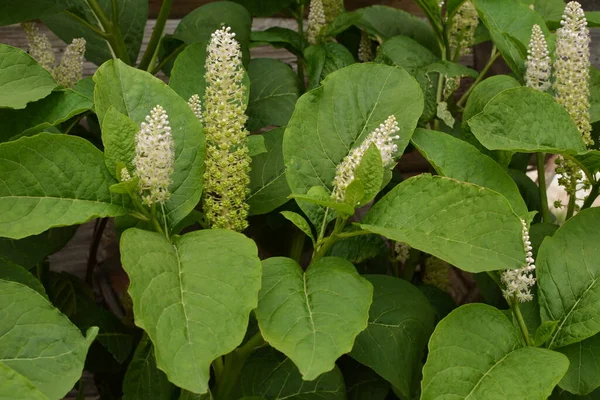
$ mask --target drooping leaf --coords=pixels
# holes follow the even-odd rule
[[[15,141],[0,144],[0,194],[0,236],[17,239],[40,233],[52,227],[79,224],[94,218],[124,215],[126,211],[121,198],[110,193],[108,187],[115,182],[106,169],[101,152],[86,140],[72,136],[43,133],[32,137],[26,137]]]
[[[47,300],[34,290],[19,283],[0,280],[0,312],[2,316],[2,333],[0,337],[0,381],[4,383],[13,383],[16,394],[26,385],[29,389],[33,386],[51,400],[62,398],[80,378],[88,349],[98,332],[98,328],[94,327],[87,331],[86,337],[82,336],[78,328],[52,306]]]
[[[473,133],[484,146],[491,150],[503,150],[527,152],[576,153],[586,150],[580,133],[568,113],[548,94],[527,87],[520,87],[503,91],[497,95],[485,106],[483,111],[470,119],[468,123]]]
[[[301,400],[346,400],[344,381],[341,373],[337,367],[331,371],[320,375],[317,379],[310,382],[304,381],[298,369],[291,360],[284,355],[271,348],[264,348],[255,352],[245,364],[241,374],[239,386],[236,391],[237,398],[258,398],[266,400],[281,400],[286,399]]]
[[[562,353],[568,357],[570,362],[569,368],[566,374],[559,383],[560,387],[574,394],[583,395],[591,394],[596,388],[600,387],[600,364],[597,362],[600,357],[600,333],[593,336],[578,343],[575,343],[556,350]]]
[[[46,299],[47,297],[44,287],[40,281],[31,273],[23,267],[8,261],[4,261],[0,259],[0,280],[3,280],[17,282],[30,288],[37,292]]]
[[[473,272],[520,268],[525,258],[522,241],[520,221],[505,198],[496,192],[473,184],[458,182],[452,179],[424,174],[408,179],[394,188],[373,206],[361,223],[362,228],[400,242],[404,242],[415,248],[436,256],[466,271]]]
[[[255,311],[259,326],[264,338],[271,346],[287,355],[297,366],[305,380],[314,380],[322,374],[333,369],[337,358],[351,350],[356,337],[367,325],[368,313],[373,291],[372,285],[358,274],[353,265],[343,259],[335,257],[326,257],[313,262],[305,272],[294,260],[280,257],[263,260],[263,280],[258,307]]]
[[[202,192],[205,147],[202,125],[191,110],[186,101],[159,79],[146,72],[128,66],[118,60],[106,62],[94,75],[95,86],[95,109],[101,122],[111,106],[121,113],[127,116],[139,125],[156,105],[162,105],[168,115],[175,148],[174,172],[171,176],[172,182],[170,189],[172,195],[164,205],[169,226],[174,226],[189,214],[198,203]],[[127,165],[131,160],[120,160]]]
[[[547,399],[556,385],[568,368],[568,359],[560,353],[540,348],[525,347],[520,333],[500,311],[491,306],[480,304],[469,304],[461,307],[451,313],[437,325],[429,343],[429,353],[423,372],[421,400],[448,398],[481,400],[494,399],[521,399],[542,400]]]
[[[454,63],[446,60],[442,60],[431,64],[423,68],[424,72],[428,74],[437,73],[449,77],[464,77],[477,78],[478,74],[477,71],[457,63]]]
[[[477,85],[475,87],[469,96],[463,114],[463,126],[468,127],[467,122],[470,118],[483,111],[485,106],[498,94],[505,90],[520,87],[519,81],[508,75],[496,75],[482,81]]]
[[[376,61],[384,61],[401,67],[413,75],[421,68],[436,62],[440,59],[428,49],[414,40],[407,36],[394,36],[385,41],[378,49]]]
[[[305,194],[312,186],[320,186],[330,192],[337,165],[347,156],[351,148],[358,146],[367,136],[391,115],[395,115],[399,125],[398,155],[402,153],[409,141],[423,108],[422,95],[417,82],[406,72],[400,68],[368,63],[353,65],[333,73],[327,77],[322,86],[303,95],[296,104],[296,109],[285,131],[283,147],[284,159],[287,167],[286,177],[293,194]],[[313,224],[320,224],[323,218],[323,210],[299,201],[301,207]]]
[[[272,27],[263,31],[254,31],[251,33],[252,47],[264,45],[270,45],[276,48],[281,48],[281,46],[297,56],[303,56],[303,51],[307,45],[306,39],[295,30],[279,27]]]
[[[29,236],[19,240],[4,238],[0,238],[0,260],[6,260],[22,266],[28,269],[36,265],[50,255],[61,249],[73,236],[77,227],[75,226],[54,228],[37,235]]]
[[[0,43],[0,109],[4,108],[21,109],[26,107],[27,103],[33,102],[48,96],[57,85],[50,73],[41,66],[30,56],[23,50]],[[0,25],[4,25],[1,22],[4,17],[4,13],[0,4]]]
[[[250,177],[250,192],[246,200],[247,203],[250,207],[250,214],[255,215],[264,214],[269,212],[286,203],[289,199],[290,190],[285,177],[285,169],[282,146],[283,140],[284,128],[278,128],[262,134],[267,152],[258,155],[252,158]]]
[[[406,281],[393,277],[381,275],[367,275],[366,277],[374,287],[373,302],[369,311],[369,322],[366,330],[360,333],[356,340],[350,356],[363,364],[367,365],[397,388],[405,397],[410,398],[415,390],[412,386],[414,375],[419,373],[423,353],[430,335],[433,331],[435,318],[434,311],[427,299],[418,289]]]
[[[307,64],[306,68],[308,81],[307,89],[313,89],[319,86],[328,75],[333,72],[355,63],[353,55],[343,46],[337,43],[330,42],[320,45],[315,45],[308,47],[304,50],[304,58]]]
[[[24,6],[23,2],[18,0],[4,0],[0,5],[0,26],[4,26],[39,18],[59,12],[68,7],[68,3],[67,0],[34,0],[27,3],[27,6]]]
[[[157,368],[152,343],[146,334],[144,334],[136,349],[132,359],[129,365],[123,381],[123,400],[173,400],[177,392],[177,388],[169,382],[166,375]]]
[[[597,225],[600,220],[600,209],[592,208],[583,211],[568,221],[551,237],[546,237],[538,253],[536,274],[538,281],[538,291],[542,321],[559,321],[559,325],[548,343],[548,348],[558,348],[582,341],[600,332],[600,309],[596,306],[600,300],[600,259],[599,255]]]
[[[124,232],[121,238],[122,263],[131,280],[129,292],[132,297],[136,324],[147,332],[154,345],[157,366],[166,373],[170,381],[184,389],[197,393],[205,393],[208,388],[210,364],[216,358],[232,351],[242,342],[247,327],[249,312],[256,307],[260,282],[261,268],[255,244],[240,233],[224,230],[209,230],[197,231],[173,238],[173,244],[159,234],[132,228]]]
[[[309,237],[315,245],[315,239],[311,229],[310,225],[301,215],[291,211],[281,211],[282,216],[291,222],[299,229]]]
[[[440,132],[418,128],[413,135],[411,141],[419,151],[432,165],[438,174],[461,181],[471,183],[494,190],[506,197],[516,214],[524,218],[527,214],[528,210],[515,183],[502,167],[489,157],[481,153],[477,149],[466,142],[455,138],[448,134]]]

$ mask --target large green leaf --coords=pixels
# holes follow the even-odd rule
[[[47,298],[47,296],[44,287],[41,282],[22,266],[15,264],[9,261],[4,261],[0,259],[0,280],[11,281],[20,283],[34,290],[44,297]]]
[[[134,121],[111,106],[106,113],[101,125],[102,135],[102,140],[104,147],[104,157],[106,166],[112,175],[120,179],[120,171],[117,171],[117,165],[125,165],[130,173],[134,172],[135,142],[135,137],[141,128]]]
[[[493,97],[505,90],[520,87],[519,81],[508,75],[496,75],[482,81],[477,85],[475,87],[469,96],[463,114],[463,127],[468,127],[467,122],[470,118],[483,111],[485,107]]]
[[[62,398],[80,378],[88,349],[99,329],[94,327],[87,331],[87,337],[83,337],[78,328],[71,323],[68,318],[59,312],[43,297],[35,291],[19,283],[0,280],[0,313],[2,317],[2,324],[0,330],[0,377],[1,387],[14,385],[15,394],[25,386],[34,386],[50,400],[57,400]]]
[[[394,36],[384,42],[378,49],[377,59],[399,66],[405,69],[410,73],[414,75],[418,69],[439,61],[439,58],[428,49],[409,37],[407,36]]]
[[[589,81],[590,89],[590,122],[592,123],[600,121],[600,70],[592,65],[590,68],[590,83]]]
[[[196,9],[188,14],[181,20],[174,33],[174,37],[188,44],[203,42],[209,42],[211,34],[222,27],[223,25],[231,27],[232,32],[236,34],[235,39],[240,43],[245,65],[249,60],[249,47],[251,27],[252,22],[250,13],[242,5],[228,1],[219,1],[212,3],[206,4]]]
[[[33,102],[48,96],[57,85],[50,73],[41,66],[30,56],[23,50],[0,43],[0,109],[5,108],[21,109],[26,107],[27,103]],[[0,6],[0,21],[3,15],[2,6]]]
[[[163,236],[155,233],[132,228],[123,233],[121,240],[121,255],[123,266],[131,280],[129,292],[132,297],[136,324],[146,331],[154,344],[157,366],[166,373],[170,381],[183,388],[199,394],[207,391],[211,363],[215,358],[233,351],[242,341],[247,328],[249,312],[256,307],[260,285],[261,267],[254,242],[241,234],[225,230],[208,230],[198,231],[175,237],[172,244]]]
[[[520,333],[505,316],[502,312],[491,306],[480,304],[471,304],[459,308],[451,313],[438,324],[430,340],[428,358],[423,370],[423,376],[421,400],[438,399],[470,399],[474,400],[513,399],[546,400],[568,368],[568,360],[564,355],[550,350],[530,347],[525,347]]]
[[[31,0],[25,5],[21,0],[3,0],[0,4],[0,26],[4,26],[39,18],[59,12],[67,8],[68,4],[67,0]]]
[[[147,335],[143,335],[136,349],[132,359],[127,369],[123,383],[123,400],[173,400],[177,393],[177,388],[169,382],[166,375],[157,368],[152,344]]]
[[[113,57],[107,41],[69,15],[64,12],[43,18],[44,24],[65,42],[69,43],[75,38],[86,38],[86,49],[85,56],[87,60],[99,65]],[[148,13],[148,0],[117,0],[118,9],[117,14],[119,27],[124,40],[131,63],[136,63],[141,46]],[[86,1],[74,0],[66,0],[69,6],[69,11],[82,17],[94,26],[99,26],[97,18]],[[112,0],[97,0],[100,6],[108,16],[112,15]]]
[[[286,176],[292,193],[305,195],[312,186],[321,186],[330,192],[337,165],[346,157],[352,148],[357,146],[375,129],[391,115],[395,115],[399,125],[398,153],[401,154],[409,141],[423,108],[423,98],[418,83],[405,71],[396,67],[366,63],[352,65],[329,75],[320,87],[303,95],[296,104],[296,109],[285,131],[283,146],[284,158],[287,167]],[[322,209],[299,201],[300,206],[314,224],[320,224],[323,217]]]
[[[41,233],[51,227],[78,224],[82,223],[94,218],[122,215],[126,213],[121,198],[110,193],[109,186],[115,182],[106,169],[101,152],[87,141],[78,137],[54,134],[43,133],[38,135],[0,144],[0,232],[0,236],[17,239]]]
[[[424,174],[406,180],[394,188],[373,206],[362,221],[362,228],[400,242],[406,243],[413,247],[436,256],[466,271],[473,272],[520,268],[525,260],[520,219],[513,211],[506,198],[494,191],[469,183],[463,183],[452,179]]]
[[[435,318],[434,311],[426,297],[415,287],[406,281],[393,277],[381,275],[369,275],[365,276],[374,287],[373,302],[369,311],[369,322],[366,330],[360,333],[356,340],[350,356],[363,364],[368,366],[398,389],[406,398],[411,398],[413,391],[414,374],[420,374],[421,360],[429,337],[433,331]]]
[[[581,135],[567,111],[555,101],[553,97],[537,90],[525,87],[503,90],[487,104],[482,112],[469,119],[468,123],[473,133],[483,146],[491,150],[503,150],[529,152],[573,153],[581,152],[586,149]]]
[[[593,336],[578,343],[575,343],[556,350],[566,355],[569,359],[570,363],[568,371],[559,384],[560,387],[572,393],[580,395],[588,395],[600,386],[600,364],[597,359],[600,359],[600,333]]]
[[[518,0],[505,0],[501,1],[493,0],[472,0],[482,21],[488,30],[494,43],[512,70],[519,77],[523,77],[525,70],[524,62],[527,57],[527,50],[531,36],[531,29],[534,24],[538,24],[547,38],[549,37],[549,32],[544,20],[540,15]]]
[[[203,172],[204,166],[203,161],[205,149],[202,125],[191,110],[186,101],[159,79],[146,72],[128,66],[118,60],[106,62],[94,75],[95,86],[95,106],[100,122],[104,119],[106,113],[111,106],[138,124],[142,123],[154,106],[161,104],[168,114],[175,147],[175,156],[174,171],[171,177],[173,182],[170,189],[172,196],[164,205],[170,226],[174,226],[192,211],[199,201],[202,193]],[[131,160],[122,160],[127,165]]]
[[[471,183],[494,190],[506,197],[516,214],[525,218],[528,210],[521,196],[518,188],[508,173],[497,163],[492,159],[481,153],[473,146],[464,141],[455,138],[448,134],[440,132],[418,128],[413,135],[411,141],[419,151],[432,165],[438,174],[461,181]]]
[[[93,105],[93,101],[67,88],[66,90],[56,91],[44,98],[35,102],[27,104],[26,108],[17,110],[9,109],[0,109],[0,142],[16,139],[21,136],[30,136],[47,128],[54,126],[86,111],[90,110]]]
[[[571,219],[552,236],[545,239],[538,253],[537,266],[538,290],[542,321],[559,321],[558,327],[548,343],[548,348],[557,348],[579,342],[600,332],[600,309],[597,305],[600,301],[600,249],[597,245],[600,237],[597,227],[600,220],[600,208],[591,208],[583,211]]]
[[[306,38],[295,30],[279,27],[272,27],[263,31],[253,31],[251,34],[251,41],[252,39],[251,47],[270,45],[276,48],[281,48],[281,46],[295,55],[299,56],[303,56],[303,51],[307,45]]]
[[[332,42],[328,42],[323,44],[310,46],[305,49],[303,55],[306,62],[307,80],[307,89],[313,89],[321,85],[321,82],[331,73],[354,63],[355,63],[354,57],[346,47],[338,43]]]
[[[266,341],[273,347],[282,352],[294,362],[305,380],[313,380],[322,374],[333,369],[337,358],[351,350],[357,335],[366,328],[373,290],[372,285],[358,274],[351,263],[341,258],[333,257],[322,258],[311,264],[305,272],[294,260],[281,257],[275,257],[263,261],[263,281],[256,314],[260,329]]]
[[[285,126],[293,114],[295,103],[299,96],[300,83],[296,74],[288,65],[279,60],[267,58],[256,58],[251,60],[248,66],[248,73],[250,80],[250,95],[247,112],[249,118],[247,124],[249,130],[254,131],[270,125]]]
[[[254,353],[245,364],[241,374],[239,386],[236,390],[237,398],[256,396],[261,399],[268,400],[281,400],[285,399],[306,400],[346,400],[343,376],[336,367],[331,371],[320,375],[316,380],[309,382],[304,381],[298,369],[291,360],[284,355],[271,348],[264,348]]]
[[[22,266],[29,269],[35,266],[40,262],[44,260],[46,256],[50,255],[61,249],[73,236],[77,227],[75,226],[54,228],[37,235],[29,236],[19,240],[4,238],[0,238],[0,260],[6,260]]]
[[[177,57],[172,68],[169,81],[169,86],[183,98],[187,101],[192,95],[197,94],[203,99],[206,85],[204,77],[205,73],[205,66],[207,42],[201,42],[188,45]]]
[[[282,148],[284,128],[278,128],[262,134],[267,152],[256,155],[252,159],[250,175],[250,192],[246,200],[247,203],[250,207],[250,214],[255,215],[267,213],[282,205],[288,201],[290,190],[285,177],[285,168]]]

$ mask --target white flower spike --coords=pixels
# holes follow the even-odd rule
[[[139,190],[144,204],[151,206],[157,203],[165,203],[170,197],[169,187],[172,183],[171,178],[174,168],[174,146],[167,114],[162,106],[157,105],[146,118],[146,122],[142,122],[140,131],[136,134],[136,154],[134,160],[135,172],[139,179]]]
[[[83,78],[83,58],[86,47],[86,40],[82,38],[76,38],[67,47],[59,65],[54,69],[53,74],[56,81],[62,86],[70,88],[74,87],[77,82]]]
[[[21,23],[21,26],[25,33],[29,44],[29,55],[33,58],[43,67],[47,70],[51,72],[56,62],[55,55],[51,44],[47,36],[39,31],[39,28],[37,24],[32,22]]]
[[[322,0],[311,0],[310,4],[310,8],[308,18],[307,40],[311,44],[317,44],[319,40],[320,33],[327,23]]]
[[[531,292],[531,287],[535,286],[536,280],[532,273],[535,269],[531,243],[526,223],[523,219],[521,219],[522,227],[522,236],[524,247],[526,254],[525,265],[521,268],[514,270],[507,270],[503,272],[501,279],[505,286],[503,293],[506,299],[509,300],[515,298],[520,302],[525,302],[533,300],[533,295]]]
[[[198,119],[202,122],[203,122],[202,109],[200,98],[198,94],[193,94],[188,101],[188,104],[191,109]]]
[[[479,21],[478,15],[475,7],[470,0],[466,0],[458,9],[453,18],[452,25],[449,36],[450,47],[455,51],[459,47],[461,55],[470,54],[472,44],[473,46],[475,35],[475,31],[478,25]]]
[[[527,87],[546,92],[551,86],[550,80],[551,74],[551,62],[544,35],[539,25],[535,24],[532,29],[532,33],[529,46],[527,59],[525,63],[526,67],[526,71],[525,78]]]

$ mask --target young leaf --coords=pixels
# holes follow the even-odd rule
[[[116,110],[114,107],[110,106],[101,123],[102,129],[102,140],[104,147],[104,159],[107,168],[116,179],[120,180],[120,172],[117,167],[118,163],[122,163],[131,175],[135,169],[133,162],[135,155],[135,139],[136,135],[140,130],[140,126],[125,115]]]
[[[579,213],[558,229],[552,237],[546,237],[538,253],[536,274],[538,281],[538,292],[542,321],[560,321],[558,326],[548,343],[548,348],[558,348],[581,341],[600,332],[600,309],[596,306],[600,300],[600,249],[597,245],[600,238],[597,227],[600,220],[600,208],[591,208]]]
[[[293,194],[305,194],[312,186],[321,186],[330,192],[338,164],[347,156],[351,148],[358,146],[367,136],[391,115],[395,115],[399,125],[398,154],[402,153],[409,141],[423,108],[423,98],[418,84],[405,70],[395,67],[367,63],[352,65],[330,74],[324,81],[322,86],[301,96],[296,105],[296,109],[285,131],[283,149],[286,166],[286,177]],[[323,217],[323,209],[300,202],[300,206],[307,215],[313,224],[321,224]]]
[[[5,44],[0,44],[0,59],[3,61],[0,65],[0,86],[2,89],[0,92],[0,108],[6,108],[21,109],[26,107],[27,103],[33,102],[48,96],[57,85],[50,73],[41,66],[30,56],[22,50]],[[0,6],[0,22],[4,13]]]
[[[596,388],[600,387],[600,364],[597,362],[600,357],[600,334],[597,334],[583,341],[555,350],[562,353],[568,357],[570,362],[569,368],[563,379],[558,383],[560,387],[572,393],[579,395],[587,395],[592,393]]]
[[[363,364],[367,365],[397,388],[407,398],[411,398],[413,391],[412,385],[414,375],[419,373],[424,350],[434,327],[434,311],[426,297],[415,287],[406,281],[393,277],[381,275],[366,275],[366,279],[374,286],[373,301],[369,311],[369,322],[366,330],[360,333],[356,340],[350,356]]]
[[[290,194],[290,190],[285,177],[285,169],[282,146],[283,140],[284,128],[277,128],[261,135],[264,139],[265,145],[267,152],[256,155],[252,159],[250,175],[250,192],[246,200],[247,203],[250,207],[250,215],[266,214],[287,202]]]
[[[487,104],[482,112],[470,119],[468,123],[473,133],[484,146],[491,150],[505,150],[527,152],[575,153],[586,150],[580,133],[566,110],[556,102],[552,96],[534,89],[522,87],[502,91]]]
[[[354,207],[345,202],[338,202],[332,198],[327,192],[326,189],[320,186],[315,186],[309,189],[307,195],[293,194],[289,197],[309,203],[327,208],[330,208],[345,216],[351,216],[354,212]],[[301,201],[299,204],[303,204]]]
[[[0,144],[0,182],[4,182],[0,189],[0,236],[18,239],[40,233],[52,227],[79,224],[94,218],[119,216],[126,213],[121,197],[109,193],[109,186],[115,182],[105,167],[102,153],[86,140],[72,136],[43,133],[32,137]]]
[[[315,239],[311,229],[310,225],[301,215],[291,211],[282,211],[281,213],[284,217],[295,225],[299,229],[307,235],[312,241],[313,245],[315,244]]]
[[[47,299],[48,297],[42,284],[36,277],[27,270],[21,266],[13,263],[9,261],[5,261],[0,258],[0,280],[3,280],[17,282],[30,288],[37,292],[43,297]]]
[[[164,205],[169,225],[174,226],[189,214],[199,202],[202,191],[205,146],[202,125],[185,100],[159,79],[146,72],[128,66],[117,59],[103,64],[94,75],[95,87],[95,106],[99,120],[103,121],[110,107],[127,116],[137,124],[141,124],[155,105],[162,105],[168,114],[175,148],[175,156],[174,171],[171,177],[173,182],[170,188],[172,195]],[[119,160],[127,164],[131,160]]]
[[[71,323],[68,318],[59,312],[43,297],[37,292],[19,283],[0,280],[0,310],[3,327],[11,329],[4,329],[0,339],[0,379],[3,383],[0,390],[4,390],[5,384],[12,385],[11,392],[18,393],[21,389],[36,393],[37,398],[43,398],[31,387],[33,386],[50,400],[62,398],[80,378],[88,349],[98,332],[98,328],[92,327],[87,332],[86,337],[82,336],[78,328]]]
[[[515,213],[525,219],[528,211],[517,186],[505,170],[497,163],[487,156],[481,153],[473,146],[464,141],[455,138],[448,134],[419,128],[414,131],[411,141],[419,151],[432,165],[439,174],[443,176],[489,188],[503,195],[510,203]]]
[[[133,300],[135,323],[147,332],[154,345],[157,366],[166,373],[170,381],[184,389],[197,393],[207,392],[211,363],[215,358],[233,351],[242,341],[247,328],[249,312],[256,307],[260,282],[261,267],[255,243],[241,234],[225,230],[209,230],[197,231],[173,238],[173,244],[160,234],[132,228],[124,232],[121,238],[121,249],[122,263],[131,280],[129,292]]]
[[[321,376],[316,380],[309,382],[303,380],[299,370],[289,358],[269,347],[259,350],[251,356],[245,364],[241,374],[239,386],[235,398],[251,398],[275,400],[279,400],[299,398],[307,400],[346,400],[343,376],[337,367]]]
[[[306,48],[303,55],[306,62],[306,66],[308,81],[307,89],[313,89],[321,85],[321,82],[331,73],[354,63],[355,63],[354,57],[347,48],[338,43],[328,42],[321,45],[314,45]]]
[[[513,211],[506,198],[494,191],[468,183],[463,183],[447,178],[430,176],[425,174],[408,179],[397,186],[374,205],[362,221],[362,228],[400,242],[406,243],[417,249],[432,254],[468,272],[479,272],[503,269],[516,269],[521,267],[525,259],[520,220]]]
[[[355,171],[355,179],[361,181],[364,191],[363,195],[359,200],[359,205],[365,205],[375,198],[381,189],[383,184],[384,167],[380,152],[374,143],[367,149]]]
[[[123,383],[123,400],[172,400],[177,392],[177,388],[169,382],[166,375],[162,371],[157,368],[152,343],[146,334],[144,334],[137,347],[125,375]]]
[[[429,355],[423,370],[422,392],[421,399],[426,400],[443,398],[480,399],[521,399],[546,400],[568,368],[568,360],[564,355],[549,350],[524,346],[522,335],[500,311],[490,306],[481,304],[469,304],[461,307],[451,313],[437,325],[429,343]]]
[[[261,332],[268,343],[291,359],[301,372],[303,379],[311,381],[335,367],[335,360],[352,349],[355,338],[367,325],[369,307],[372,299],[373,287],[369,282],[359,276],[353,265],[343,259],[335,257],[324,257],[311,264],[305,272],[295,261],[280,256],[263,261],[263,280],[258,307],[255,311]]]

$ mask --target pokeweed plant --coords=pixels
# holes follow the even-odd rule
[[[0,12],[0,25],[21,23],[30,44],[29,52],[0,44],[0,397],[14,399],[61,399],[78,383],[80,399],[86,390],[82,369],[90,371],[102,398],[151,399],[540,399],[596,398],[600,393],[600,258],[598,226],[600,214],[592,205],[600,193],[598,135],[600,100],[600,72],[589,63],[589,27],[598,26],[598,13],[585,13],[577,2],[518,0],[417,0],[428,22],[392,7],[374,6],[346,12],[341,0],[225,1],[204,5],[183,18],[171,36],[163,33],[173,0],[164,0],[146,50],[139,54],[148,5],[143,0],[33,1],[26,7],[9,0]],[[108,218],[112,217],[129,286],[116,313],[94,279],[95,254]],[[50,269],[47,257],[72,238],[75,226],[97,219],[85,281]],[[560,182],[570,196],[563,224],[550,210],[546,185],[547,154],[555,155]],[[404,179],[395,167],[404,153],[414,150],[430,163],[431,171]],[[252,16],[268,16],[280,11],[296,18],[298,30],[274,27],[251,32]],[[492,41],[489,59],[479,73],[458,63],[474,44]],[[297,57],[297,71],[277,59],[251,58],[251,46],[283,47]],[[69,45],[58,66],[50,42],[33,20],[39,19]],[[461,278],[476,284],[480,297],[459,298],[454,287]],[[512,73],[486,77],[494,61],[503,58]],[[92,77],[81,79],[84,57],[100,66]],[[532,157],[540,177],[536,185],[525,172]]]

